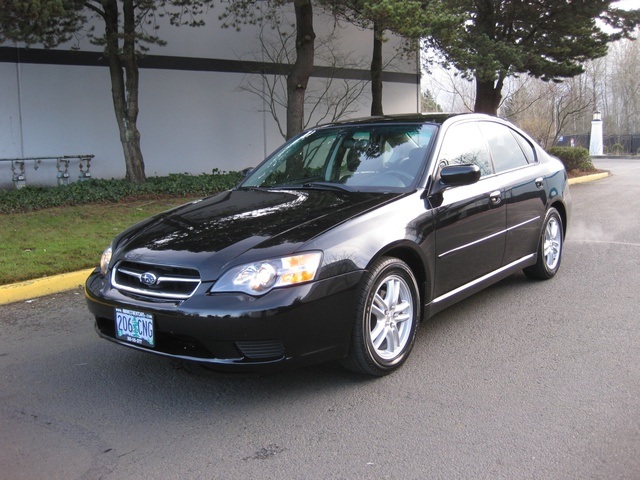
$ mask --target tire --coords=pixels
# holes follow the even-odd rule
[[[384,376],[399,368],[406,360],[413,346],[421,311],[417,283],[411,270],[406,263],[396,258],[383,257],[374,263],[363,279],[360,289],[353,330],[351,347],[348,355],[342,362],[343,366],[350,370],[372,376]]]
[[[552,278],[557,272],[560,266],[563,246],[563,228],[562,219],[559,213],[555,208],[551,207],[547,212],[541,233],[540,238],[537,255],[537,260],[535,264],[522,270],[528,278],[544,280]]]

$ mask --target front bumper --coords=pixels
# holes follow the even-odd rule
[[[298,286],[275,289],[259,298],[237,293],[207,294],[212,283],[203,283],[189,299],[182,301],[159,301],[121,292],[111,287],[107,278],[97,270],[86,280],[85,293],[89,309],[95,317],[95,328],[101,337],[128,347],[165,356],[215,365],[221,369],[238,371],[277,370],[290,366],[317,363],[346,356],[349,347],[356,306],[358,284],[363,272],[357,271]],[[154,319],[155,347],[149,348],[122,341],[115,337],[115,308],[124,308],[152,314]]]

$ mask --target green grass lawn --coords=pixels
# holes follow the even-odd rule
[[[99,263],[102,251],[106,248],[114,236],[129,226],[145,218],[178,205],[188,202],[191,198],[172,198],[157,200],[141,200],[127,203],[109,204],[96,204],[59,208],[53,208],[25,213],[0,215],[0,285],[94,267]]]

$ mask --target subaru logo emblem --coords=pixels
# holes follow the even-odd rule
[[[141,275],[140,280],[142,283],[148,286],[154,285],[156,283],[157,279],[156,275],[150,272],[145,272],[145,273]]]

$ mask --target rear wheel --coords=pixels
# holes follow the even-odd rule
[[[401,366],[408,357],[414,342],[420,311],[420,300],[416,281],[410,268],[402,261],[396,258],[384,257],[374,263],[364,279],[359,296],[350,351],[348,356],[343,361],[343,365],[350,370],[375,376],[386,375]]]
[[[537,260],[536,264],[524,269],[524,273],[530,278],[537,279],[548,279],[553,277],[557,272],[560,266],[563,244],[563,231],[562,220],[558,211],[552,207],[547,213],[541,234],[538,250]]]

